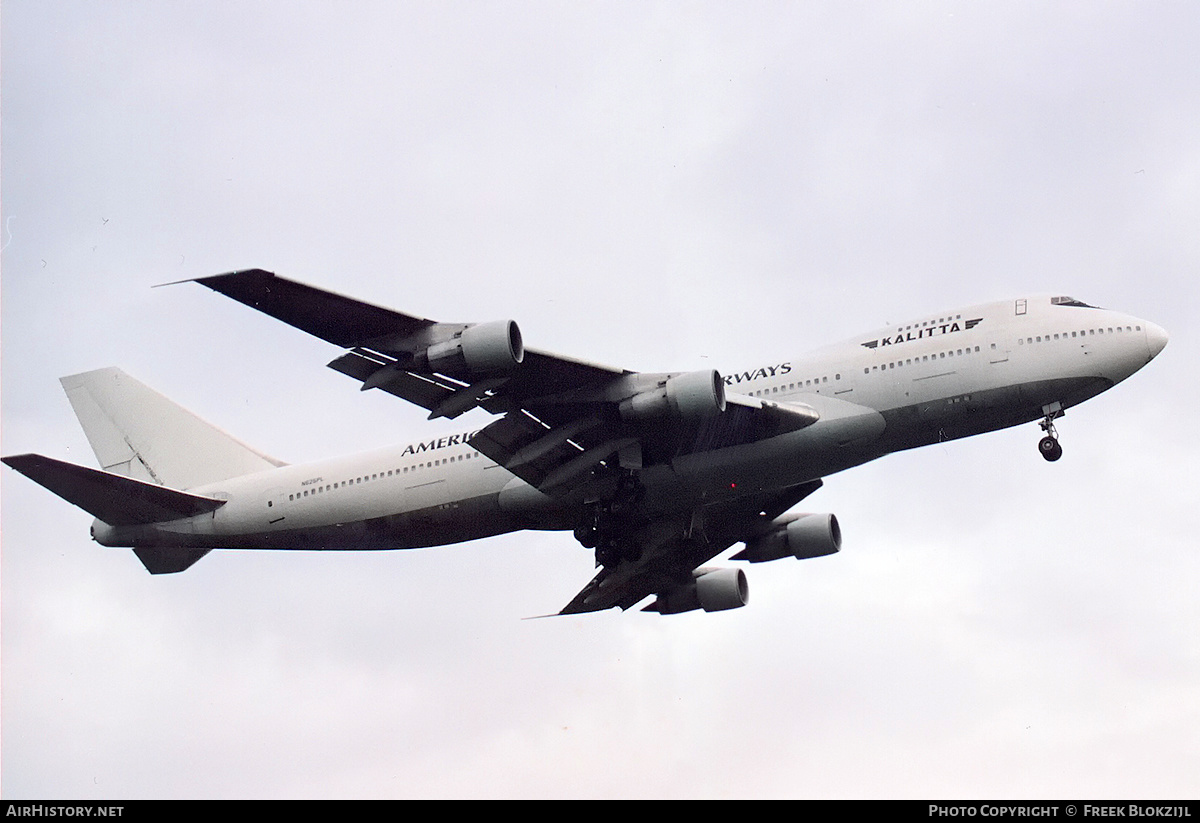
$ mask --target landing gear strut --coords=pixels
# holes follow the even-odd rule
[[[612,496],[593,505],[585,522],[574,530],[575,538],[586,548],[595,550],[597,566],[613,566],[624,560],[637,561],[641,555],[641,546],[630,533],[629,517],[644,494],[644,489],[633,474],[625,474],[619,478],[616,488]]]
[[[1057,439],[1057,433],[1053,421],[1064,414],[1060,403],[1055,403],[1042,408],[1046,415],[1044,419],[1039,423],[1040,427],[1046,434],[1039,442],[1039,451],[1044,458],[1050,462],[1056,461],[1062,457],[1063,451]]]
[[[586,549],[595,549],[596,566],[613,566],[624,560],[637,561],[641,555],[641,547],[637,540],[623,526],[623,522],[608,512],[598,509],[594,513],[589,522],[575,529],[575,537]]]

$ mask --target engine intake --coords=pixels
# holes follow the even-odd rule
[[[524,353],[522,335],[515,321],[507,320],[478,324],[468,327],[451,339],[431,345],[425,352],[423,358],[432,372],[454,375],[483,375],[511,370],[523,361]]]
[[[622,401],[618,406],[622,419],[629,421],[651,420],[666,417],[684,420],[694,420],[725,411],[726,406],[725,383],[716,370],[685,373],[667,378],[654,388],[637,394]]]
[[[709,612],[733,609],[746,605],[748,601],[748,582],[742,569],[725,569],[699,568],[692,572],[695,576],[691,583],[659,594],[654,603],[646,607],[644,611],[656,611],[662,614],[675,614],[700,609]]]
[[[834,514],[797,514],[784,516],[773,521],[771,530],[746,542],[746,548],[732,558],[752,562],[764,562],[792,556],[798,559],[806,559],[829,555],[840,551],[842,540],[840,527]]]

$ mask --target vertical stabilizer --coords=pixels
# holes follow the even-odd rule
[[[101,466],[105,471],[178,489],[187,489],[280,466],[285,464],[255,450],[215,427],[116,368],[112,367],[61,378],[61,382]]]

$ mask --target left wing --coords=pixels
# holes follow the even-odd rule
[[[379,388],[431,411],[430,418],[458,416],[496,394],[502,386],[513,401],[584,385],[625,372],[610,368],[524,350],[519,330],[510,320],[487,324],[441,323],[370,304],[280,277],[260,269],[251,269],[195,280],[207,287],[349,351],[327,365],[363,382],[362,390]],[[518,369],[528,357],[530,367]]]
[[[379,388],[429,410],[431,418],[453,418],[477,406],[501,417],[474,435],[469,444],[539,490],[561,499],[587,497],[586,486],[599,465],[635,470],[684,454],[748,442],[809,425],[819,418],[809,406],[775,404],[747,397],[725,395],[724,383],[716,371],[658,374],[636,373],[524,348],[519,328],[512,320],[478,324],[444,323],[379,307],[283,278],[258,268],[198,279],[198,283],[348,350],[327,365],[362,382],[362,390]]]

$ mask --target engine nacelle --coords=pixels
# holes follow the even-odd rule
[[[656,387],[627,398],[618,405],[622,419],[629,421],[651,420],[665,417],[684,420],[694,420],[724,411],[726,405],[724,381],[716,370],[685,373],[667,378]]]
[[[431,372],[454,375],[484,375],[511,370],[522,362],[524,354],[522,335],[515,321],[507,320],[472,325],[453,338],[430,346],[423,355]]]
[[[742,569],[722,569],[702,568],[694,571],[695,578],[690,584],[659,594],[654,603],[647,607],[645,611],[657,611],[661,614],[675,614],[700,609],[709,612],[740,608],[748,603],[748,582]]]
[[[745,549],[732,558],[754,562],[764,562],[792,556],[798,559],[805,559],[829,555],[840,551],[842,539],[840,527],[834,514],[799,514],[783,516],[772,523],[774,528],[765,534],[747,541]]]

